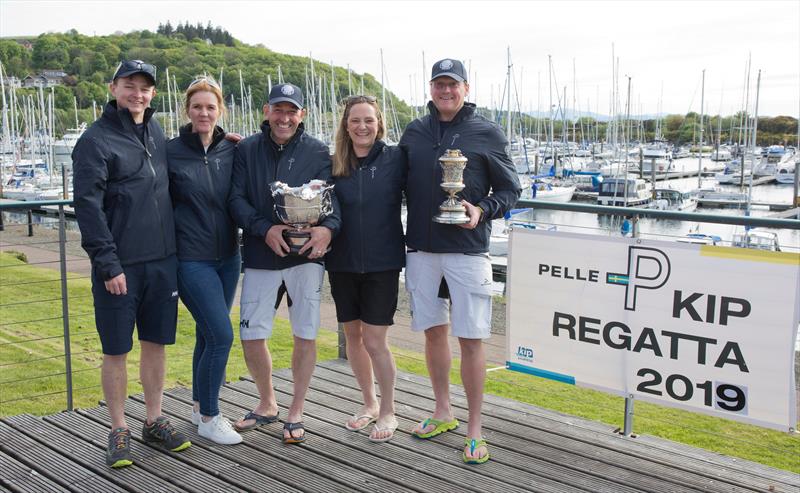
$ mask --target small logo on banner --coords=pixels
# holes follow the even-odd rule
[[[532,362],[534,353],[532,348],[522,346],[518,346],[516,353],[517,358],[523,361]]]

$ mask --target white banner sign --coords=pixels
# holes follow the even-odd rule
[[[794,378],[794,349],[800,313],[800,254],[650,240],[607,237],[516,228],[511,233],[507,290],[508,300],[507,364],[511,369],[608,392],[787,431],[795,429],[797,419]]]

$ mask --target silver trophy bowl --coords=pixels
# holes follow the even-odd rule
[[[332,192],[334,187],[321,180],[314,180],[297,187],[291,187],[281,182],[274,182],[270,186],[274,202],[274,208],[277,218],[283,223],[293,228],[283,232],[284,239],[290,247],[290,255],[299,255],[299,251],[309,241],[311,234],[309,228],[318,224],[332,213]]]

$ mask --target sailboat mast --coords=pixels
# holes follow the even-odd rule
[[[758,123],[758,112],[760,88],[761,70],[759,69],[757,77],[756,94],[755,98],[754,119],[751,143],[750,149],[753,156],[755,152],[756,139]],[[747,200],[746,211],[746,215],[749,215],[752,195],[753,175],[751,172],[749,183]],[[753,164],[753,170],[755,170],[755,161]]]
[[[507,137],[510,143],[512,139],[512,128],[511,113],[512,109],[511,102],[511,65],[510,46],[507,49],[507,88],[508,100],[506,120],[507,126]]]
[[[705,69],[703,69],[702,74],[701,96],[700,117],[699,139],[698,146],[698,188],[702,187],[702,157],[703,143],[704,123],[703,119],[704,113],[704,95],[705,73]]]
[[[383,51],[381,47],[380,52],[381,79],[382,101],[382,111],[385,119],[387,118],[386,103],[386,96],[384,76],[385,74],[384,66]],[[387,127],[387,134],[389,130]]]

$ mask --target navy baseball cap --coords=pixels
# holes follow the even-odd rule
[[[289,83],[282,83],[271,88],[269,95],[268,104],[273,105],[282,102],[288,102],[294,104],[299,109],[303,109],[304,100],[302,90],[296,85]]]
[[[447,58],[436,62],[433,66],[432,71],[431,81],[439,77],[449,77],[459,82],[463,82],[467,81],[467,73],[462,62],[456,59],[451,59]]]
[[[156,82],[156,66],[151,64],[146,63],[140,60],[125,60],[120,63],[115,72],[112,80],[122,77],[128,77],[135,74],[140,73],[150,78],[154,86]]]

